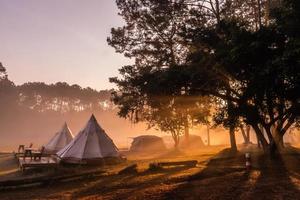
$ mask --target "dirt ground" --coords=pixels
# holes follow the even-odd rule
[[[281,156],[275,159],[270,159],[263,156],[262,153],[254,149],[241,149],[241,152],[234,155],[222,147],[212,147],[201,151],[192,153],[182,152],[172,152],[162,155],[128,155],[129,160],[126,164],[110,167],[107,175],[101,177],[63,183],[57,183],[44,186],[39,186],[23,189],[15,189],[0,192],[0,200],[13,199],[97,199],[103,200],[122,199],[202,199],[253,199],[257,200],[262,199],[300,199],[300,150],[293,148],[289,148],[289,150]],[[147,170],[149,162],[187,160],[196,159],[200,163],[195,167],[180,167],[170,168],[154,171]],[[140,168],[138,174],[118,175],[115,173],[123,167],[136,162]],[[248,172],[244,166],[245,164],[244,151],[251,152],[253,168]],[[4,161],[2,155],[0,157],[0,173],[2,173],[2,177],[9,177],[3,171],[3,163],[7,163],[9,159]],[[7,171],[14,170],[11,164],[11,168],[7,167]],[[19,173],[11,171],[10,176],[14,173]]]

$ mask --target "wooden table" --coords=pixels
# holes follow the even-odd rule
[[[24,155],[23,159],[25,160],[25,156],[26,158],[28,154],[29,155],[32,161],[32,155],[33,157],[32,153],[33,151],[37,151],[37,149],[33,148],[25,148],[24,151]]]

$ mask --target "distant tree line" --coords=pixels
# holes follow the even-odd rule
[[[78,85],[70,85],[64,82],[60,82],[53,84],[48,84],[41,82],[30,82],[17,86],[13,82],[9,80],[5,69],[1,63],[0,68],[1,77],[0,82],[0,99],[2,111],[12,109],[12,107],[21,107],[35,111],[40,112],[44,112],[51,111],[63,113],[68,112],[92,111],[110,109],[114,109],[113,104],[110,99],[112,90],[106,90],[98,91],[88,87],[87,88],[83,88]]]

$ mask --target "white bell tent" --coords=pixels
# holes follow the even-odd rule
[[[67,124],[68,123],[65,123],[60,131],[55,134],[53,138],[45,145],[45,151],[48,153],[55,153],[62,149],[68,144],[72,141],[73,137],[72,133],[69,128]]]
[[[100,160],[104,158],[111,157],[118,157],[119,153],[117,148],[111,139],[99,125],[93,114],[83,130],[81,130],[78,134],[70,143],[57,153],[58,157],[64,162],[75,163],[83,163],[96,160]]]

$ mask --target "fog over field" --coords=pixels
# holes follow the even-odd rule
[[[29,115],[20,113],[15,115],[7,115],[5,121],[1,120],[1,126],[0,133],[1,137],[0,146],[0,151],[15,151],[19,144],[29,145],[31,143],[38,147],[48,142],[53,135],[62,128],[63,123],[67,122],[74,136],[85,126],[92,112],[86,111],[87,112],[73,113],[68,113],[62,114],[56,113],[46,114],[48,113],[33,114]],[[170,134],[166,132],[159,131],[154,128],[148,129],[147,124],[143,123],[134,124],[128,120],[118,117],[115,110],[102,110],[94,113],[100,125],[113,140],[119,148],[129,148],[133,137],[146,134],[155,135],[163,137],[167,147],[172,148],[174,143]],[[210,129],[211,145],[229,144],[228,131],[222,128]],[[205,126],[198,126],[190,129],[191,134],[200,136],[206,145],[207,139],[207,131]],[[237,143],[242,143],[243,141],[242,135],[238,132],[236,135]],[[254,134],[251,134],[251,141],[255,143],[256,139]],[[1,115],[3,118],[5,115]]]
[[[59,115],[59,114],[49,116],[45,113],[38,116],[33,115],[29,116],[21,115],[11,116],[7,119],[7,123],[1,125],[0,133],[1,137],[0,147],[0,151],[10,151],[15,150],[19,144],[23,144],[28,145],[32,143],[37,147],[42,145],[49,141],[52,136],[58,131],[60,130],[64,122],[67,122],[74,136],[85,126],[92,112],[85,112],[83,113],[79,113]],[[140,135],[151,134],[165,137],[166,143],[170,147],[174,144],[170,134],[158,131],[155,129],[148,130],[145,123],[134,124],[127,120],[118,117],[115,111],[109,111],[103,111],[95,113],[95,115],[99,123],[106,132],[114,141],[119,148],[125,148],[129,147],[133,139],[131,138]],[[228,138],[228,134],[225,130],[219,129],[211,130],[211,144],[229,144]],[[200,135],[205,143],[207,135],[205,127],[197,127],[191,130],[191,134]],[[240,144],[242,141],[242,137],[237,134],[237,140]]]
[[[125,119],[118,116],[118,108],[111,102],[111,94],[112,90],[106,90],[98,91],[91,88],[83,88],[78,85],[70,85],[66,83],[59,82],[55,84],[48,84],[37,82],[28,83],[17,86],[7,77],[1,81],[0,90],[0,106],[1,110],[0,121],[0,133],[1,137],[0,144],[0,151],[13,151],[21,144],[28,145],[32,142],[35,147],[39,147],[47,143],[53,135],[61,129],[64,122],[67,122],[74,136],[82,129],[83,129],[91,115],[95,115],[100,125],[113,140],[119,148],[129,148],[133,137],[140,135],[155,135],[163,137],[167,147],[171,148],[175,146],[170,132],[161,132],[155,127],[149,128],[145,122],[136,123],[132,123],[129,119]],[[228,130],[221,127],[212,127],[210,130],[210,145],[226,145],[231,144],[228,135]],[[207,126],[199,124],[189,128],[189,134],[201,136],[204,144],[207,144]],[[292,129],[285,136],[285,142],[293,143],[295,144],[299,142],[299,136],[296,129]],[[239,128],[236,131],[236,138],[237,144],[243,143],[244,139]],[[256,137],[252,129],[250,131],[250,142],[257,143]]]

